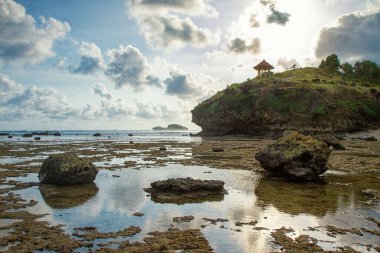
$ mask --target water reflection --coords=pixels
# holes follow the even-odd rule
[[[224,200],[224,197],[225,193],[223,192],[214,192],[202,191],[199,191],[195,192],[186,193],[166,192],[155,192],[151,194],[151,200],[156,203],[170,203],[180,205],[193,203],[214,202],[219,202]]]
[[[338,185],[332,182],[306,183],[296,183],[270,177],[263,177],[259,182],[255,191],[260,204],[265,206],[272,205],[280,211],[286,213],[293,215],[304,214],[310,214],[318,217],[322,217],[329,213],[335,213],[338,207],[345,203],[348,204],[352,201],[351,195],[352,193],[352,189],[346,185]]]
[[[47,185],[40,185],[39,188],[41,194],[46,204],[52,208],[57,209],[65,209],[75,207],[81,205],[96,195],[98,191],[98,188],[95,183],[90,183],[92,184],[80,185],[61,186]]]

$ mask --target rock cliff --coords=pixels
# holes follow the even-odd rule
[[[192,121],[202,128],[201,135],[211,135],[244,134],[260,136],[280,136],[284,130],[297,130],[304,133],[346,132],[363,130],[380,126],[380,90],[379,85],[358,83],[352,80],[347,80],[338,74],[325,74],[318,68],[304,68],[276,74],[270,78],[255,78],[239,84],[232,84],[209,99],[201,103],[192,110]]]

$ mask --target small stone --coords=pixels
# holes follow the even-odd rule
[[[96,133],[92,135],[95,137],[100,137],[101,135],[101,133]]]
[[[168,149],[165,147],[160,147],[159,150],[162,151],[166,151]]]
[[[144,216],[145,214],[140,212],[136,212],[132,214],[133,216],[140,217]]]
[[[224,150],[224,148],[222,147],[212,147],[212,151],[215,152],[223,152]]]
[[[41,140],[41,137],[34,137],[34,140]]]

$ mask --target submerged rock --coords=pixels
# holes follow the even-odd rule
[[[23,134],[22,137],[28,137],[29,138],[34,136],[31,134]]]
[[[95,137],[100,137],[101,135],[101,133],[96,133],[92,135]]]
[[[68,153],[51,155],[43,162],[43,163],[38,175],[40,182],[44,184],[65,185],[83,184],[90,183],[94,181],[98,171],[94,165],[89,159],[81,158],[76,155]]]
[[[174,203],[178,204],[193,203],[199,203],[209,201],[220,201],[224,199],[224,195],[227,193],[224,187],[224,182],[217,180],[205,180],[193,179],[189,177],[188,178],[168,179],[169,180],[158,181],[151,183],[151,188],[143,189],[150,194],[153,201],[159,203]]]
[[[303,181],[311,181],[316,179],[328,169],[326,165],[331,152],[326,143],[318,140],[310,136],[306,136],[298,133],[299,132],[293,132],[277,140],[275,143],[268,146],[256,154],[255,157],[260,163],[261,167],[277,176],[285,177],[289,179]]]

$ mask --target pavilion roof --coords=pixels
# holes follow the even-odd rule
[[[254,67],[255,70],[264,69],[273,69],[274,67],[270,64],[264,60],[262,61],[258,64],[255,66]]]

